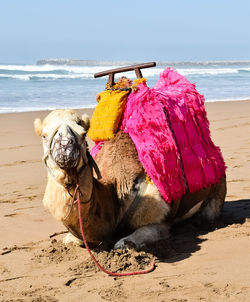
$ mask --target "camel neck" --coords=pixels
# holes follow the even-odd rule
[[[116,194],[113,185],[109,184],[105,184],[98,180],[94,178],[92,174],[92,170],[89,170],[91,177],[86,176],[85,181],[81,177],[80,184],[80,189],[82,193],[88,191],[88,199],[81,196],[81,212],[82,220],[88,242],[97,243],[111,237],[112,233],[116,226],[118,218],[119,212],[119,202]],[[79,223],[77,214],[78,210],[75,202],[71,211],[66,220],[63,221],[64,225],[77,237],[81,240],[81,236],[79,232]],[[92,188],[90,193],[89,188]]]

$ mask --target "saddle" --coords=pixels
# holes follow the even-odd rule
[[[155,62],[139,65],[135,65],[107,71],[95,74],[95,77],[110,75],[105,91],[98,95],[99,102],[91,119],[89,135],[96,143],[91,154],[95,156],[107,139],[112,139],[118,130],[129,134],[137,150],[139,159],[147,173],[160,192],[165,201],[170,204],[174,200],[180,199],[184,194],[197,191],[218,183],[225,173],[226,167],[220,149],[212,143],[209,127],[209,123],[205,109],[203,96],[198,93],[194,84],[190,83],[186,78],[170,68],[166,68],[161,74],[155,87],[151,88],[148,87],[140,69],[155,66]],[[135,70],[137,77],[133,84],[128,78],[123,78],[116,83],[114,81],[114,73],[128,71]]]

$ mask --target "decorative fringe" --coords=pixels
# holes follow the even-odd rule
[[[226,167],[220,149],[214,145],[211,139],[208,121],[204,105],[204,97],[197,92],[194,84],[192,84],[184,77],[168,67],[160,76],[155,88],[149,89],[144,81],[138,84],[138,90],[131,93],[128,98],[121,128],[122,131],[129,134],[135,145],[141,162],[147,173],[158,188],[164,199],[169,203],[174,200],[180,198],[187,192],[193,192],[212,185],[218,183],[220,179],[225,173]]]

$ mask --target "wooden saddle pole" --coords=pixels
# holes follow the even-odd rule
[[[134,70],[137,77],[137,78],[141,78],[143,77],[142,74],[141,69],[153,67],[157,66],[155,62],[147,62],[149,63],[145,63],[128,66],[119,68],[113,69],[108,70],[97,73],[94,74],[94,78],[102,77],[107,75],[109,76],[108,83],[111,86],[115,85],[114,84],[114,75],[117,73],[125,72]]]

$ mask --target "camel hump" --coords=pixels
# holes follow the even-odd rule
[[[119,131],[114,138],[110,140],[105,142],[102,148],[99,152],[95,159],[101,172],[102,178],[101,182],[107,183],[114,184],[117,188],[118,197],[122,198],[125,195],[130,193],[133,188],[134,182],[139,176],[143,175],[144,169],[142,165],[139,160],[137,151],[133,142],[128,134]]]

